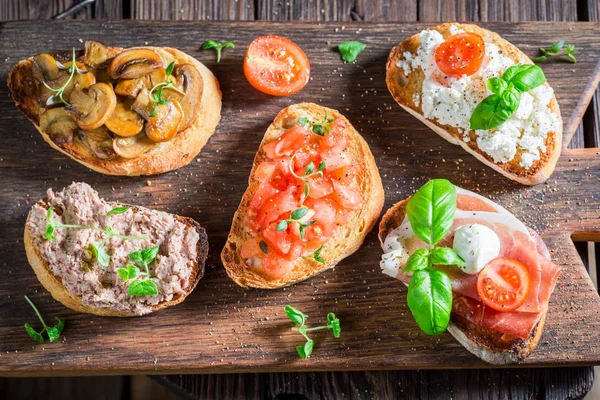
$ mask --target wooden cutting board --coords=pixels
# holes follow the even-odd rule
[[[222,124],[197,159],[184,169],[158,176],[131,178],[106,176],[95,173],[51,149],[14,105],[5,84],[0,87],[0,274],[0,375],[66,375],[393,369],[472,368],[488,366],[460,346],[449,334],[429,338],[419,331],[406,305],[404,286],[381,273],[378,264],[382,252],[374,231],[367,238],[362,248],[331,271],[286,289],[270,291],[240,289],[227,277],[219,258],[235,210],[246,187],[253,157],[265,130],[281,107],[306,100],[338,109],[353,123],[370,145],[379,166],[386,193],[386,208],[409,195],[429,178],[445,178],[498,201],[529,226],[538,230],[563,270],[551,300],[544,335],[535,353],[522,364],[530,366],[585,365],[600,363],[600,300],[574,247],[573,240],[600,240],[600,149],[564,150],[554,175],[547,183],[527,188],[502,177],[432,132],[397,106],[386,89],[384,79],[386,56],[393,45],[428,26],[422,23],[366,24],[345,23],[189,22],[46,22],[34,21],[0,23],[0,79],[5,80],[11,67],[20,59],[45,51],[82,46],[82,41],[91,39],[117,46],[153,45],[177,47],[205,63],[220,80],[223,92]],[[211,248],[206,274],[192,294],[179,306],[143,318],[115,319],[74,313],[52,299],[39,283],[27,262],[21,236],[27,212],[49,187],[59,190],[73,181],[87,181],[107,199],[143,205],[195,218],[207,229]],[[578,64],[556,61],[542,65],[550,84],[555,88],[565,124],[565,146],[573,134],[600,78],[600,25],[587,23],[498,23],[482,25],[501,34],[532,57],[538,54],[537,48],[563,39],[577,47]],[[302,46],[311,61],[312,79],[299,94],[282,98],[269,97],[252,89],[243,77],[242,62],[245,49],[253,38],[267,34],[282,34]],[[302,343],[282,309],[288,303],[309,314],[311,324],[321,323],[331,310],[341,318],[342,336],[337,340],[324,331],[313,334],[317,346],[310,361],[301,361],[294,348]],[[23,297],[27,293],[49,321],[56,315],[67,319],[63,340],[38,345],[23,331],[24,322],[38,323]],[[355,64],[344,64],[333,46],[348,40],[360,40],[368,45]],[[214,52],[197,50],[206,39],[233,40],[237,48],[225,50],[222,62],[216,65]]]

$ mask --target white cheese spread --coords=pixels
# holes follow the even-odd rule
[[[434,55],[437,46],[444,42],[443,36],[435,30],[425,30],[420,33],[420,46],[415,55],[409,52],[404,52],[402,60],[398,61],[397,66],[402,69],[407,76],[414,70],[420,68],[424,71],[425,77],[422,86],[422,96],[413,96],[413,103],[418,107],[420,102],[424,117],[457,128],[465,142],[470,141],[470,118],[477,105],[491,93],[488,89],[486,83],[489,78],[498,77],[515,64],[510,58],[505,56],[493,42],[491,37],[483,36],[486,56],[481,68],[475,74],[458,78],[446,76],[437,66]],[[543,85],[521,95],[520,106],[511,118],[497,128],[490,130],[475,130],[477,145],[497,163],[502,163],[512,161],[517,153],[521,153],[520,165],[526,169],[530,168],[536,160],[540,160],[540,154],[546,151],[545,143],[548,133],[560,130],[560,122],[548,107],[553,95],[553,90],[548,86]],[[450,27],[452,35],[463,32],[455,26]]]

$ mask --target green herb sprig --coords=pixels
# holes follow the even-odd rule
[[[452,248],[435,246],[450,230],[453,224],[456,207],[456,187],[448,181],[443,179],[434,179],[425,184],[409,199],[406,210],[411,227],[416,235],[428,245],[430,249],[424,248],[416,250],[409,258],[402,272],[413,272],[408,287],[407,301],[412,314],[422,331],[429,335],[438,335],[446,330],[449,322],[452,305],[452,289],[450,280],[445,272],[431,268],[435,265],[464,265],[464,261]]]
[[[302,207],[293,211],[288,219],[281,220],[276,227],[276,231],[283,231],[288,228],[288,224],[293,222],[298,223],[300,236],[303,240],[305,233],[305,229],[318,221],[313,220],[306,222],[299,221],[305,216],[306,216],[309,210],[307,207]]]
[[[173,90],[182,95],[186,95],[181,90],[174,86],[174,82],[170,79],[174,68],[175,62],[171,62],[165,70],[165,81],[161,82],[157,84],[151,89],[149,94],[154,105],[153,111],[150,115],[150,117],[154,117],[158,112],[158,105],[164,105],[168,103],[169,99],[170,98],[162,99],[163,89],[169,89]],[[152,94],[155,92],[157,93],[152,98]]]
[[[308,258],[311,258],[318,262],[323,264],[325,263],[321,255],[322,249],[323,251],[323,246],[322,246],[316,250],[312,255],[308,256]]]
[[[128,206],[119,206],[121,207],[116,207],[107,212],[106,215],[108,217],[112,215],[116,215],[124,213],[131,207]]]
[[[348,41],[338,45],[338,51],[340,52],[342,60],[347,62],[351,62],[355,61],[358,55],[366,48],[366,44],[361,43],[356,41]]]
[[[102,228],[85,225],[71,224],[64,224],[52,221],[52,212],[55,207],[51,207],[46,211],[47,223],[45,233],[45,238],[48,240],[56,240],[55,230],[60,229],[88,229],[98,231],[103,233],[106,235],[101,243],[91,243],[89,249],[93,256],[101,266],[108,267],[111,258],[110,257],[103,247],[105,242],[112,237],[115,237],[126,240],[148,240],[148,238],[144,236],[131,236],[118,234],[109,226],[105,228]]]
[[[304,127],[310,126],[312,132],[320,136],[324,136],[325,132],[330,133],[331,125],[334,121],[333,117],[329,119],[326,111],[323,120],[319,123],[314,123],[310,121],[307,117],[302,117],[298,119],[299,124]]]
[[[305,360],[309,358],[312,353],[314,345],[314,341],[307,335],[308,332],[326,329],[332,330],[334,337],[339,338],[341,333],[340,321],[335,315],[334,313],[328,313],[327,318],[327,323],[326,325],[309,328],[306,325],[307,315],[289,305],[285,305],[284,310],[289,318],[289,319],[298,326],[291,329],[303,335],[307,342],[302,346],[297,346],[298,355]]]
[[[124,281],[132,280],[140,276],[149,277],[150,274],[148,266],[156,259],[159,250],[159,246],[152,247],[136,251],[128,254],[128,258],[136,265],[128,265],[124,268],[117,269],[117,272]],[[128,287],[128,294],[132,296],[146,296],[158,294],[158,289],[155,283],[148,278],[140,280],[133,280]],[[144,272],[141,272],[138,266],[144,269]]]
[[[539,48],[543,55],[531,59],[536,63],[544,62],[550,57],[554,57],[563,55],[567,56],[571,63],[575,64],[576,62],[575,53],[576,55],[576,50],[574,45],[569,44],[565,46],[565,40],[553,44],[550,48]]]
[[[24,327],[26,331],[32,338],[41,343],[45,341],[43,334],[45,332],[50,342],[57,340],[60,336],[63,330],[65,325],[64,319],[56,318],[58,322],[55,326],[48,326],[45,322],[37,308],[29,298],[25,295],[25,299],[33,309],[38,318],[42,324],[43,328],[40,332],[36,331],[29,323],[25,323]]]
[[[217,55],[217,63],[220,63],[222,50],[225,48],[235,48],[235,47],[234,43],[230,41],[218,43],[218,42],[211,40],[209,40],[202,44],[201,49],[202,50],[209,49],[213,49],[216,51]]]
[[[291,158],[289,164],[289,169],[291,174],[295,177],[302,180],[304,183],[304,196],[302,202],[308,198],[310,191],[310,187],[309,183],[308,178],[315,176],[323,177],[323,172],[326,167],[325,161],[321,161],[317,169],[315,171],[315,164],[311,161],[305,168],[305,173],[302,175],[298,175],[294,170],[294,164],[296,153]]]
[[[512,115],[519,107],[521,94],[542,85],[547,81],[542,70],[539,66],[531,64],[524,64],[510,67],[501,77],[490,78],[487,82],[487,86],[493,94],[485,98],[482,102],[477,105],[470,118],[470,129],[477,130],[487,130],[495,128],[499,126],[511,117]]]
[[[46,106],[50,106],[57,103],[58,101],[62,102],[66,106],[71,105],[63,98],[64,92],[73,79],[76,74],[85,74],[90,71],[83,70],[77,67],[76,62],[75,47],[72,50],[72,62],[68,67],[56,60],[57,67],[62,70],[67,70],[70,74],[68,80],[61,87],[54,89],[44,82],[42,82],[44,86],[54,93],[53,95],[48,98],[46,102]]]

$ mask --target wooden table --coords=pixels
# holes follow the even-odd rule
[[[446,398],[530,398],[579,398],[589,391],[593,381],[593,370],[587,366],[582,368],[450,371],[409,371],[269,374],[176,376],[156,378],[163,383],[193,398],[285,398],[282,394],[301,394],[309,398]],[[431,21],[462,20],[474,21],[563,20],[570,21],[585,20],[600,21],[600,8],[596,0],[538,0],[497,2],[493,0],[470,1],[398,0],[312,0],[293,1],[289,0],[233,0],[220,2],[216,0],[103,0],[97,0],[95,4],[86,7],[75,13],[74,18],[197,19],[205,20],[228,19],[252,20],[257,19],[280,20],[304,19],[315,20],[338,20],[390,21],[407,20]],[[34,5],[25,0],[4,0],[0,6],[0,20],[50,18],[79,0],[42,0]],[[600,147],[600,96],[597,92],[593,102],[571,143],[571,147]],[[581,246],[584,261],[589,261],[588,244],[584,242]],[[123,378],[109,378],[121,382]]]

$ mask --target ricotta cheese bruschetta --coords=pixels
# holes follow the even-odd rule
[[[549,251],[537,233],[527,227],[508,211],[493,201],[467,190],[456,187],[446,180],[433,180],[424,186],[413,196],[396,204],[386,212],[379,226],[379,236],[384,252],[381,263],[382,272],[408,285],[407,299],[409,307],[419,326],[425,333],[435,335],[447,330],[467,349],[485,361],[494,364],[506,364],[516,362],[528,356],[541,338],[550,298],[561,268],[552,262]]]
[[[384,200],[384,191],[375,161],[367,144],[345,117],[336,111],[310,103],[301,103],[283,109],[267,130],[255,158],[247,189],[233,218],[231,230],[221,256],[228,275],[242,287],[273,288],[287,286],[310,277],[334,266],[359,248],[368,232],[372,229],[381,211]]]
[[[495,33],[472,24],[445,23],[439,26],[425,30],[411,37],[392,49],[387,62],[386,84],[394,99],[407,111],[451,143],[459,145],[487,165],[511,179],[523,184],[532,185],[545,181],[552,173],[560,154],[562,139],[562,119],[557,101],[541,70],[521,51]]]
[[[204,65],[192,57],[174,48],[152,47],[140,47],[125,49],[105,46],[97,42],[86,42],[84,51],[42,53],[20,62],[9,72],[8,85],[16,104],[31,121],[49,145],[95,171],[111,175],[153,175],[176,169],[186,165],[198,154],[214,131],[220,119],[221,97],[218,81]]]
[[[54,298],[75,311],[105,316],[116,316],[123,317],[147,314],[182,302],[203,276],[208,247],[206,232],[197,222],[191,219],[141,207],[124,205],[105,201],[86,183],[74,183],[59,192],[49,189],[46,197],[35,204],[27,217],[24,240],[27,257],[39,280]]]

